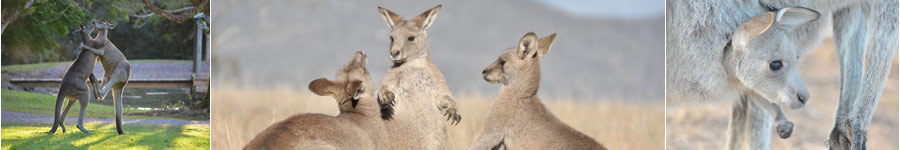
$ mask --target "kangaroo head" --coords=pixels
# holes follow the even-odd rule
[[[482,73],[485,80],[490,83],[500,83],[505,85],[518,80],[522,80],[526,82],[534,82],[532,80],[537,80],[540,75],[540,59],[548,52],[553,41],[556,35],[555,33],[545,37],[538,39],[535,33],[530,32],[521,38],[517,47],[508,49],[501,53],[498,59],[485,68]]]
[[[114,29],[116,25],[114,24],[108,23],[110,22],[104,21],[92,20],[92,23],[95,28],[103,30],[108,29]]]
[[[342,112],[351,110],[356,107],[360,99],[371,99],[369,88],[371,80],[368,72],[366,68],[367,59],[365,54],[360,51],[356,51],[352,57],[349,63],[343,66],[339,71],[336,80],[330,80],[323,78],[316,79],[309,84],[309,89],[314,93],[321,96],[331,96],[335,98]]]
[[[428,57],[428,50],[429,45],[427,39],[427,34],[425,30],[430,27],[436,17],[442,6],[438,5],[424,12],[410,21],[409,22],[397,14],[387,9],[378,6],[379,13],[382,14],[383,18],[391,28],[390,39],[391,42],[389,54],[390,59],[396,64],[401,64],[409,60],[420,59],[424,59]]]
[[[811,9],[795,7],[782,8],[776,12],[769,12],[756,16],[741,24],[736,30],[732,38],[732,49],[726,51],[725,62],[729,72],[746,88],[773,103],[789,106],[793,109],[803,107],[809,99],[809,93],[798,72],[799,55],[798,43],[787,36],[798,27],[818,19],[819,13]]]

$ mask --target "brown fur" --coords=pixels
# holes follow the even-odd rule
[[[508,49],[502,53],[498,60],[488,66],[483,72],[484,79],[489,83],[502,83],[501,92],[491,106],[485,126],[474,143],[470,148],[479,150],[503,147],[510,149],[604,149],[606,148],[590,137],[583,134],[567,125],[551,114],[536,95],[539,86],[540,74],[540,59],[548,52],[556,34],[539,39],[534,33],[528,33],[521,40],[517,48]]]
[[[55,107],[54,121],[51,129],[48,133],[52,134],[56,131],[58,126],[62,128],[63,132],[66,132],[64,121],[70,108],[76,101],[80,102],[80,111],[77,123],[77,127],[84,133],[91,133],[83,127],[83,118],[91,97],[91,89],[93,88],[96,94],[97,83],[92,73],[98,55],[105,53],[101,50],[106,46],[103,44],[90,45],[95,47],[86,46],[83,42],[79,47],[80,50],[79,55],[69,68],[67,70],[60,85]],[[82,34],[89,34],[94,31],[92,27],[85,28],[84,26],[81,26],[78,32]],[[88,88],[86,81],[90,77],[92,87]],[[61,109],[65,100],[68,100],[64,110]],[[84,38],[85,42],[91,38]]]
[[[387,139],[387,133],[381,118],[380,107],[371,90],[371,79],[365,67],[366,63],[366,56],[361,52],[357,51],[349,63],[339,71],[337,79],[333,81],[322,78],[316,79],[310,83],[309,88],[313,93],[323,96],[334,96],[340,108],[340,113],[336,116],[331,116],[320,114],[298,114],[270,126],[254,138],[244,149],[388,149]]]
[[[429,56],[429,47],[426,30],[432,23],[442,7],[439,5],[426,11],[407,23],[404,18],[389,10],[379,7],[378,10],[392,29],[390,35],[391,43],[389,56],[395,65],[388,70],[378,93],[380,103],[386,105],[396,105],[383,110],[387,128],[390,134],[391,148],[396,149],[451,149],[445,121],[449,120],[453,123],[458,123],[461,118],[457,111],[457,106],[443,76],[431,60]]]
[[[100,59],[105,72],[104,76],[103,87],[99,92],[101,99],[105,99],[106,95],[111,91],[116,111],[116,124],[117,130],[120,135],[125,134],[121,124],[122,116],[122,105],[123,96],[122,98],[123,91],[130,77],[131,70],[130,65],[124,55],[108,38],[108,30],[114,28],[115,26],[107,22],[94,20],[93,25],[95,28],[100,29],[96,38],[91,38],[89,34],[82,34],[83,37],[88,45],[107,45],[103,48],[104,52]]]

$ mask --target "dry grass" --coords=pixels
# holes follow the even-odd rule
[[[297,113],[320,113],[334,115],[338,113],[335,101],[330,97],[312,95],[309,91],[284,87],[267,89],[239,88],[232,86],[219,86],[213,89],[213,96],[215,100],[212,104],[212,149],[240,149],[258,133],[272,123]],[[664,113],[662,103],[600,101],[596,102],[580,102],[573,100],[544,100],[545,104],[559,118],[578,130],[594,138],[609,148],[614,149],[664,149],[663,139],[665,132],[663,119]],[[465,149],[474,140],[485,121],[491,98],[476,96],[457,96],[460,110],[463,120],[459,125],[449,127],[453,144],[455,149]]]
[[[785,110],[789,119],[795,123],[793,135],[787,139],[779,139],[773,130],[772,149],[825,149],[825,142],[833,126],[833,115],[837,108],[840,85],[840,72],[834,49],[833,41],[827,39],[823,46],[807,57],[800,66],[800,72],[811,93],[811,101],[806,107],[796,110]],[[727,137],[726,133],[729,115],[731,110],[730,103],[719,103],[696,107],[672,106],[667,109],[666,122],[667,131],[666,140],[666,146],[670,149],[721,149],[725,147]],[[868,133],[868,149],[898,149],[898,103],[898,81],[897,58],[895,58],[890,77],[886,85]]]

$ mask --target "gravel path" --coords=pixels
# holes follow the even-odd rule
[[[41,114],[36,114],[16,112],[9,112],[3,111],[1,120],[4,122],[53,122],[54,116]],[[135,119],[125,118],[123,120],[123,124],[140,124],[163,125],[181,125],[202,124],[209,125],[209,121],[202,121],[180,120],[166,120],[144,119]],[[116,119],[112,118],[85,118],[85,122],[103,122],[114,123]],[[77,121],[77,115],[70,114],[66,119],[66,125],[74,125]]]

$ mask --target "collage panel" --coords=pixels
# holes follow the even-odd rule
[[[896,52],[898,48],[897,19],[898,2],[890,0],[856,1],[784,1],[777,0],[727,1],[710,0],[706,1],[669,0],[666,5],[666,145],[668,149],[898,149],[898,77]]]
[[[142,1],[120,0],[70,1],[19,0],[2,0],[2,76],[0,133],[2,149],[210,149],[210,114],[209,81],[210,77],[209,16],[210,0],[146,0]]]
[[[295,144],[304,147],[333,146],[348,150],[373,143],[378,149],[430,149],[489,149],[494,148],[529,149],[664,149],[663,58],[663,25],[662,4],[654,1],[639,1],[610,5],[600,1],[463,1],[269,1],[254,3],[242,1],[221,1],[212,6],[216,22],[213,32],[213,96],[215,100],[212,104],[213,149],[274,148]],[[349,137],[375,140],[332,141],[351,133],[363,135]],[[362,122],[360,126],[345,126],[339,122]],[[347,120],[358,113],[366,117]],[[314,143],[308,139],[318,137],[323,139]],[[377,107],[382,114],[371,115]],[[381,131],[386,131],[388,140],[384,140]]]

